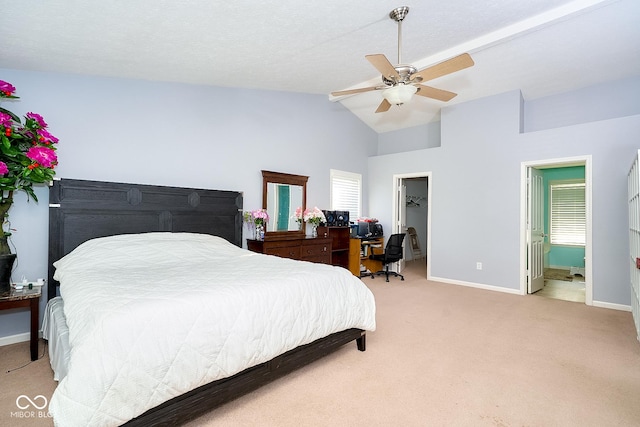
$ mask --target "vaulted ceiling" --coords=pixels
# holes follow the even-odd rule
[[[443,106],[520,88],[526,99],[533,99],[613,80],[640,75],[640,3],[636,0],[486,0],[426,0],[404,3],[386,0],[324,0],[320,2],[237,0],[116,0],[104,2],[71,0],[4,0],[0,20],[0,68],[20,69],[295,92],[327,95],[327,102],[339,102],[379,133],[436,121]],[[408,6],[410,10],[402,25],[402,61],[421,69],[468,51],[475,62],[475,66],[429,81],[429,85],[459,94],[447,103],[415,95],[411,101],[382,113],[374,113],[382,98],[380,90],[334,99],[329,92],[380,84],[380,74],[364,57],[368,54],[384,54],[395,64],[398,53],[398,28],[388,13],[398,6]]]

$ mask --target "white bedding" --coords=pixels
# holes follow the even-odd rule
[[[303,344],[348,328],[375,329],[375,302],[372,294],[361,281],[342,268],[257,254],[237,247],[218,237],[184,233],[148,233],[96,239],[83,244],[54,264],[68,326],[71,351],[67,375],[59,384],[50,402],[49,409],[57,426],[120,425],[163,402],[213,380],[227,377]]]
[[[42,330],[43,338],[48,341],[49,357],[51,366],[54,373],[54,381],[61,381],[66,375],[70,353],[68,332],[68,326],[63,311],[63,300],[59,297],[55,297],[48,301],[43,317]]]

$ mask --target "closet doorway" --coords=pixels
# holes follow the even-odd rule
[[[426,279],[430,274],[429,264],[430,254],[430,226],[431,192],[430,184],[431,178],[431,172],[421,172],[417,173],[394,175],[394,186],[395,204],[392,230],[385,234],[400,233],[405,233],[403,260],[395,267],[401,272],[407,262],[412,265],[423,262],[426,266]],[[409,228],[415,231],[415,235],[409,234]]]
[[[523,162],[521,168],[521,260],[520,289],[521,293],[585,303],[592,306],[591,242],[591,156],[553,159],[543,161]],[[581,242],[564,235],[562,225],[568,208],[573,210],[568,217],[582,215],[581,221],[584,231]],[[574,203],[575,196],[571,196],[572,191],[579,192],[582,184],[582,200],[567,208],[568,203]]]

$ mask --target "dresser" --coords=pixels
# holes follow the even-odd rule
[[[332,239],[331,254],[332,252],[331,261],[332,265],[340,266],[347,269],[349,268],[350,244],[350,229],[348,226],[344,227],[332,226],[321,226],[317,228],[318,236],[327,237]]]
[[[315,238],[303,236],[304,237],[273,237],[269,236],[262,240],[247,239],[247,248],[251,251],[270,255],[274,255],[282,257],[319,263],[332,264],[332,238],[328,237],[319,237]]]

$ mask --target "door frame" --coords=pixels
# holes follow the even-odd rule
[[[585,255],[585,305],[593,305],[593,285],[592,262],[592,155],[586,155],[582,156],[559,158],[521,162],[520,217],[520,294],[527,295],[527,249],[528,245],[527,240],[527,213],[528,199],[527,184],[528,168],[534,168],[566,167],[580,165],[585,165],[585,196],[586,232]]]
[[[401,220],[398,216],[400,209],[397,203],[400,203],[398,195],[404,182],[404,179],[411,178],[426,178],[427,182],[427,223],[426,254],[427,279],[431,278],[431,233],[432,191],[433,185],[432,176],[432,172],[415,172],[415,173],[393,174],[393,195],[394,205],[392,215],[392,229],[391,233],[406,233],[406,229],[402,228],[407,224],[401,224]],[[407,241],[405,237],[404,250],[406,255]]]

